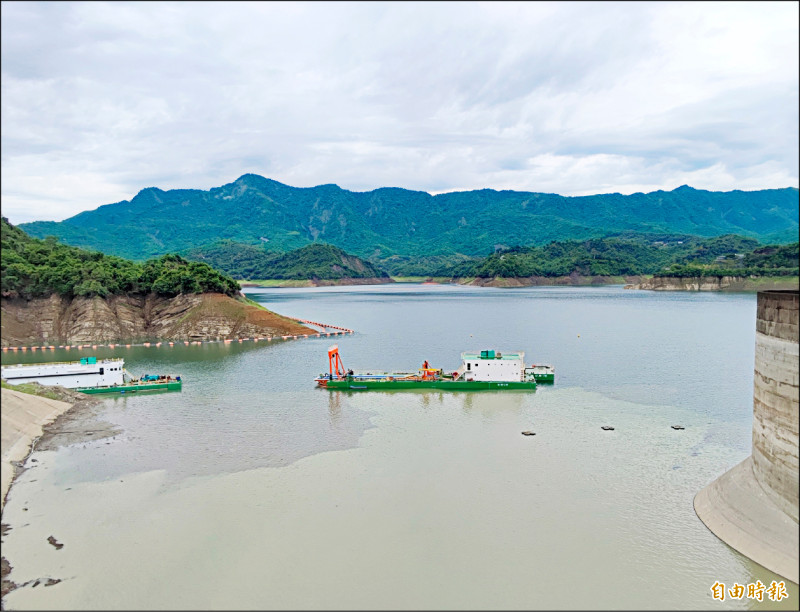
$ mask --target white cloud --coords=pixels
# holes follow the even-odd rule
[[[682,184],[721,190],[798,186],[798,4],[783,2],[419,2],[2,2],[2,209],[13,223],[39,219],[61,219],[104,204],[130,198],[144,187],[209,189],[250,171],[297,187],[331,183],[357,191],[392,186],[436,192],[483,188],[547,191],[567,195],[671,189]]]

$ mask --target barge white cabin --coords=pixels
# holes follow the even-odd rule
[[[57,385],[67,388],[77,388],[122,385],[125,381],[124,358],[111,358],[99,360],[95,357],[86,357],[74,362],[52,362],[48,363],[7,365],[0,368],[0,376],[10,384],[17,384],[29,382],[34,382],[50,386]]]
[[[479,352],[466,352],[461,354],[462,364],[455,373],[454,379],[461,379],[467,381],[520,381],[533,380],[532,373],[527,373],[524,361],[524,352],[503,353],[493,350],[483,350]]]

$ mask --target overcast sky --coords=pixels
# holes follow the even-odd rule
[[[434,193],[485,188],[546,192],[566,195],[667,190],[683,185],[722,191],[798,186],[798,2],[493,2],[489,3],[273,2],[20,2],[2,1],[2,212],[13,224],[35,220],[62,220],[84,210],[131,198],[145,187],[210,189],[252,172],[300,188],[332,183],[358,192],[389,185]]]

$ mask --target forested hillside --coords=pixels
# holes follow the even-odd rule
[[[545,277],[567,276],[574,273],[584,276],[617,276],[651,274],[673,276],[753,275],[764,276],[798,276],[798,248],[800,244],[760,246],[756,240],[733,235],[710,238],[693,236],[652,234],[648,235],[628,234],[613,237],[576,241],[555,242],[539,247],[519,247],[500,250],[484,258],[438,269],[434,276],[460,277],[503,278],[540,276]]]
[[[153,293],[164,296],[197,293],[220,293],[232,296],[239,294],[238,282],[203,263],[190,262],[177,255],[167,255],[141,263],[65,245],[52,238],[42,240],[31,237],[2,217],[2,249],[0,263],[0,287],[3,297],[21,297],[28,298],[45,297],[55,294],[67,297],[125,295]]]
[[[382,278],[389,277],[386,272],[365,261],[331,245],[315,243],[287,253],[266,252],[264,246],[242,244],[227,240],[213,245],[186,250],[183,254],[187,259],[204,262],[238,279],[294,279],[298,280],[313,279],[328,280]]]
[[[710,192],[685,186],[674,190],[627,195],[609,194],[575,197],[529,192],[484,190],[436,194],[387,187],[367,192],[353,192],[331,185],[297,189],[250,173],[229,184],[208,191],[144,189],[131,200],[109,204],[62,221],[21,224],[21,228],[40,239],[52,234],[69,244],[139,260],[227,240],[253,245],[266,243],[272,251],[287,252],[317,241],[330,244],[377,264],[391,257],[481,256],[497,247],[540,246],[555,241],[590,239],[627,231],[690,234],[709,237],[732,233],[774,243],[794,242],[798,232],[798,190],[793,188],[752,191]]]
[[[698,257],[691,257],[685,262],[679,261],[654,274],[657,276],[686,277],[721,276],[725,275],[748,276],[798,276],[799,272],[800,248],[800,242],[786,245],[769,245],[756,248],[749,252],[741,253],[728,252],[717,256],[712,262],[708,258]]]

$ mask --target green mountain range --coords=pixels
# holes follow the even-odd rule
[[[348,254],[335,246],[319,243],[313,243],[288,253],[267,252],[264,246],[243,244],[227,240],[208,246],[193,248],[180,254],[188,259],[205,263],[238,279],[247,279],[338,280],[346,278],[358,279],[373,278],[388,278],[388,273],[359,258]]]
[[[431,257],[484,256],[499,248],[542,245],[554,241],[589,239],[627,231],[713,236],[736,234],[757,239],[762,243],[786,243],[798,239],[798,188],[751,191],[712,192],[684,186],[673,190],[628,195],[612,194],[572,197],[532,192],[481,190],[434,195],[398,188],[382,188],[367,192],[351,192],[332,184],[298,189],[257,175],[246,174],[234,182],[208,191],[144,189],[131,200],[105,205],[59,222],[31,222],[18,226],[34,237],[56,236],[64,243],[140,260],[228,240],[253,245],[266,244],[271,251],[286,252],[316,242],[328,243],[375,263],[394,257],[408,263]]]

